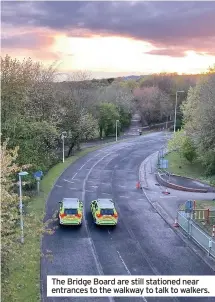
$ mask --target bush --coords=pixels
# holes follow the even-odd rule
[[[185,137],[184,141],[182,145],[182,151],[181,149],[183,157],[189,161],[191,164],[195,158],[196,159],[197,156],[195,147],[192,141],[189,137]]]

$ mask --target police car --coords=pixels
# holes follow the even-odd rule
[[[98,200],[93,200],[91,203],[91,211],[93,218],[95,224],[100,225],[116,225],[118,222],[118,214],[116,210],[115,205],[112,199],[96,199]]]
[[[77,198],[63,198],[63,200],[61,201],[59,201],[59,215],[58,213],[59,219],[59,224],[62,225],[80,225],[82,224],[83,214],[83,203]]]

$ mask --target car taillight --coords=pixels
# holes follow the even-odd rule
[[[75,215],[76,217],[81,218],[82,215],[78,213],[78,214]]]
[[[67,214],[63,213],[61,214],[60,215],[61,219],[62,218],[66,216],[66,215]]]
[[[117,215],[119,214],[115,213],[112,215],[116,218],[119,216]]]
[[[96,215],[99,219],[102,215],[100,213],[97,213]]]

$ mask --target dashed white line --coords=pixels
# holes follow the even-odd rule
[[[63,179],[65,182],[73,183],[75,183],[71,181],[66,179]]]
[[[77,171],[72,178],[73,180],[74,178],[77,174]]]
[[[128,274],[131,275],[131,274],[129,270],[122,257],[119,252],[118,250],[117,252],[120,259]],[[142,298],[144,302],[147,302],[146,298],[144,296],[140,297]]]
[[[62,187],[63,186],[57,185],[54,186],[58,187]]]
[[[129,275],[131,275],[131,274],[123,259],[120,254],[118,250],[117,252],[118,254],[120,259],[126,270]]]

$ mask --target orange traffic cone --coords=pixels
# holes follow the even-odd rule
[[[176,217],[174,224],[172,225],[175,227],[179,227],[178,220]]]
[[[140,182],[138,181],[136,185],[136,188],[139,189],[140,189]]]

